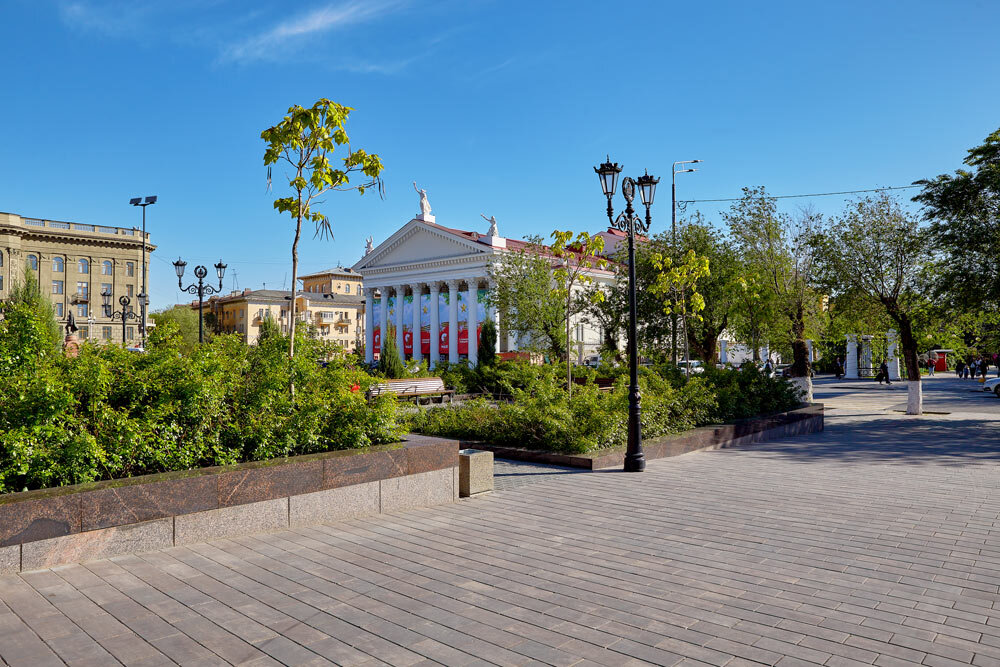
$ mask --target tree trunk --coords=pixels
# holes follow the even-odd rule
[[[803,306],[800,302],[796,307],[792,314],[791,319],[793,339],[792,347],[793,353],[793,362],[789,372],[792,377],[810,377],[810,366],[808,356],[808,349],[804,337],[805,327]]]
[[[567,375],[567,396],[571,398],[572,388],[571,352],[570,335],[570,297],[567,297],[567,304],[566,329],[566,353]],[[571,287],[568,293],[571,294]]]
[[[292,273],[290,309],[289,346],[289,358],[290,362],[294,357],[294,353],[296,322],[296,295],[297,273],[298,256],[297,247],[300,239],[302,222],[301,193],[299,196],[299,212],[296,223],[296,229],[292,249]],[[294,401],[295,390],[294,377],[294,371],[290,363],[290,375],[289,380],[290,394]]]
[[[907,373],[908,387],[907,414],[914,415],[922,415],[922,385],[917,350],[917,344],[912,331],[912,324],[908,315],[890,310],[890,314],[899,326],[900,340],[902,351]]]

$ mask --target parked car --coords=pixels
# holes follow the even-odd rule
[[[989,379],[984,382],[983,387],[983,391],[988,392],[993,392],[1000,399],[1000,377],[997,378]]]
[[[683,371],[685,370],[688,364],[690,364],[690,372],[694,374],[700,373],[704,373],[704,366],[702,360],[691,360],[687,362],[683,360],[678,360],[678,367]]]
[[[584,358],[583,365],[589,367],[593,368],[597,368],[600,364],[601,358],[599,354],[593,354],[595,355],[590,355]]]

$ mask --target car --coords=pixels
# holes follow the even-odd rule
[[[704,372],[704,368],[702,360],[691,360],[687,362],[683,360],[679,360],[677,365],[682,371],[685,370],[687,365],[690,364],[690,372],[695,374]]]
[[[593,354],[595,355],[590,355],[584,358],[583,365],[588,367],[595,368],[599,366],[601,362],[601,358],[599,354]]]
[[[983,391],[988,392],[993,392],[1000,399],[1000,377],[996,377],[998,378],[989,379],[984,382],[983,387]]]

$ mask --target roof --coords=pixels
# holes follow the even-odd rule
[[[220,304],[246,302],[256,302],[287,303],[290,299],[291,292],[286,290],[270,290],[266,289],[256,290],[245,289],[241,292],[231,293],[225,296],[213,297],[206,301]],[[364,297],[359,295],[328,293],[313,293],[298,291],[296,296],[305,298],[310,304],[345,305],[356,306],[364,303]],[[193,301],[191,306],[197,308],[197,301]]]
[[[301,280],[307,278],[321,277],[329,275],[356,278],[360,279],[362,275],[350,268],[339,266],[336,267],[308,274],[299,275],[298,279]]]

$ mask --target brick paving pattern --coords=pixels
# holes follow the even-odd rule
[[[976,415],[915,419],[877,409],[847,409],[834,410],[825,432],[781,442],[653,461],[643,475],[614,472],[526,475],[533,483],[445,506],[173,549],[0,578],[0,658],[9,665],[223,664],[274,665],[550,664],[555,665],[799,665],[1000,665],[1000,448],[997,421]]]
[[[589,472],[579,469],[552,465],[515,461],[506,459],[494,458],[494,488],[498,491],[512,489],[563,476]]]

